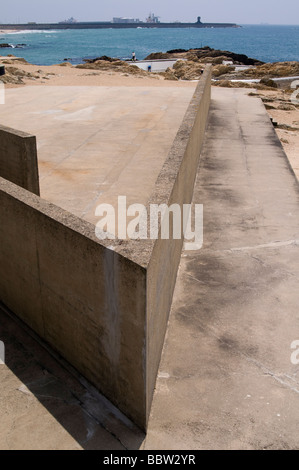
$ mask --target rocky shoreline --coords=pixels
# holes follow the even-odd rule
[[[230,86],[229,81],[248,80],[254,79],[260,81],[261,87],[278,88],[278,84],[271,80],[274,78],[295,77],[299,76],[299,62],[289,62],[265,63],[261,61],[247,56],[243,54],[237,54],[233,52],[220,50],[216,50],[207,46],[202,48],[185,50],[181,49],[171,50],[165,53],[161,52],[152,53],[143,59],[148,61],[157,60],[178,60],[172,67],[158,74],[166,80],[199,80],[205,64],[212,64],[212,78],[219,83],[215,83],[216,86]],[[112,70],[116,72],[128,73],[134,75],[138,75],[145,76],[147,73],[137,67],[118,59],[103,56],[97,58],[86,60],[84,64],[77,65],[76,68],[99,70]],[[251,87],[251,85],[244,83],[244,87]]]
[[[186,50],[182,49],[170,50],[166,52],[156,52],[149,55],[143,59],[148,61],[165,59],[178,61],[164,72],[155,73],[156,78],[175,81],[184,80],[198,80],[206,64],[212,64],[212,77],[216,86],[240,86],[242,84],[232,85],[231,81],[244,81],[243,87],[251,87],[250,80],[255,80],[254,87],[260,87],[277,88],[280,86],[272,80],[274,79],[299,76],[299,62],[288,62],[266,63],[245,55],[223,50],[216,50],[207,46],[200,48]],[[105,56],[84,60],[82,64],[73,65],[66,60],[59,66],[74,67],[80,69],[95,70],[101,72],[105,72],[109,71],[113,73],[128,74],[134,76],[145,77],[154,76],[149,72],[145,71],[138,67],[138,62],[135,63]],[[14,72],[11,67],[7,67],[7,76],[3,81],[6,83],[22,84],[22,78],[19,70],[17,73],[17,81],[15,81]],[[18,63],[26,64],[25,59],[18,58],[8,54],[7,56],[2,58],[1,63],[8,66]],[[1,43],[0,48],[10,47],[10,45]],[[18,47],[24,47],[24,44],[19,44]],[[30,78],[36,78],[36,75]]]

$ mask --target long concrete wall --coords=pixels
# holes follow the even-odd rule
[[[183,240],[131,240],[121,243],[110,241],[99,241],[95,235],[95,227],[31,193],[4,178],[0,178],[0,300],[26,323],[140,427],[146,429],[167,323]],[[203,75],[160,175],[149,203],[191,203],[194,180],[207,119],[210,97],[210,66]]]
[[[18,185],[23,188],[28,190],[38,195],[40,194],[36,142],[36,137],[32,135],[6,127],[0,125],[0,176]]]
[[[194,95],[167,159],[158,178],[155,189],[150,201],[151,204],[165,204],[169,207],[175,203],[181,206],[191,203],[197,168],[199,161],[200,153],[204,138],[211,97],[211,67],[207,67]],[[147,270],[147,409],[149,413],[167,325],[177,273],[182,251],[183,239],[175,239],[165,240],[158,238],[153,246]]]

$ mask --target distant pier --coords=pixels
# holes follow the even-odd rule
[[[136,22],[128,23],[106,22],[80,22],[68,23],[64,22],[58,23],[34,23],[32,22],[24,24],[0,24],[0,30],[36,30],[81,29],[115,29],[160,28],[234,28],[241,27],[234,23],[202,23],[199,18],[196,22],[192,23],[174,22],[170,23],[154,22]]]

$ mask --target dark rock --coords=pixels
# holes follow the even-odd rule
[[[144,60],[154,60],[167,59],[171,58],[169,54],[167,53],[158,52],[156,53],[152,53],[145,58]]]
[[[185,53],[189,51],[185,49],[174,49],[172,50],[167,51],[168,54],[179,53]]]
[[[277,82],[276,84],[272,79],[267,78],[263,78],[260,80],[260,84],[270,87],[274,88],[278,88]]]
[[[14,46],[10,44],[6,43],[0,43],[0,48],[22,48],[26,46],[26,44],[18,44]]]
[[[104,56],[99,57],[92,59],[82,59],[87,63],[94,63],[100,60],[102,61],[106,61],[111,62],[119,61],[120,60],[116,58],[112,58],[104,55]]]
[[[198,49],[194,49],[194,51],[199,59],[202,59],[206,57],[214,57],[225,56],[232,60],[235,63],[239,63],[245,65],[260,65],[264,63],[264,62],[251,58],[244,54],[238,54],[233,52],[220,50],[216,50],[209,48],[203,47],[205,48]]]
[[[244,54],[238,54],[233,52],[213,49],[207,46],[200,48],[195,48],[187,50],[183,49],[176,49],[170,50],[165,53],[159,52],[148,55],[144,60],[148,60],[167,59],[174,58],[177,53],[179,58],[183,58],[185,53],[186,58],[191,53],[203,62],[206,60],[210,63],[212,58],[224,57],[228,60],[231,60],[235,63],[246,65],[261,65],[265,63],[256,59],[250,58]]]

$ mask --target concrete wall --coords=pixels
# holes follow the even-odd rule
[[[173,293],[183,240],[129,240],[122,243],[111,241],[99,241],[95,236],[95,227],[3,178],[0,178],[0,300],[35,331],[141,428],[146,429]],[[194,180],[207,120],[210,97],[210,66],[204,73],[185,116],[184,120],[161,172],[149,203],[191,203]]]
[[[141,69],[148,72],[148,68],[150,65],[152,73],[153,72],[161,72],[165,71],[168,67],[172,68],[175,63],[176,63],[178,59],[172,59],[174,60],[166,59],[164,59],[159,60],[147,60],[132,62],[127,62],[131,65],[134,65]]]
[[[0,176],[18,185],[23,188],[28,190],[38,195],[40,194],[36,144],[36,137],[4,126],[0,126]]]
[[[140,426],[144,428],[145,406],[145,378],[144,353],[145,349],[146,281],[146,270],[138,265],[100,244],[94,234],[94,226],[70,214],[5,180],[0,177],[0,300],[25,322],[68,361],[105,395]]]
[[[192,200],[193,190],[200,153],[204,138],[209,109],[211,94],[211,67],[207,67],[194,95],[167,159],[158,178],[155,189],[150,201],[153,204],[165,204],[169,206],[174,203],[182,204],[190,204]],[[147,409],[149,413],[167,325],[168,318],[180,260],[183,240],[163,240],[159,238],[154,244],[149,261],[147,273]]]

